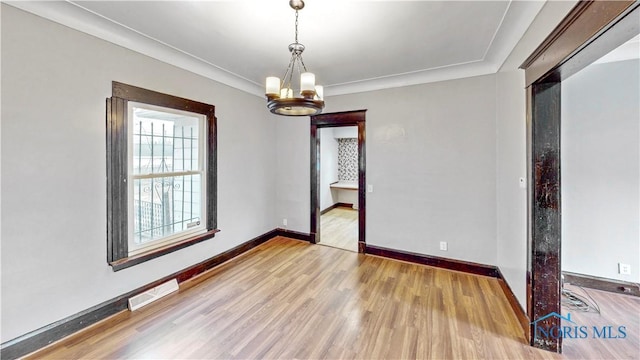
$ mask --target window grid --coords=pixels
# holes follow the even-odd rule
[[[217,232],[217,138],[215,109],[213,105],[161,93],[113,81],[112,86],[112,96],[106,99],[107,223],[106,245],[107,262],[114,271],[119,271],[213,238]],[[134,223],[148,221],[150,233],[166,230],[167,226],[180,226],[187,229],[146,244],[135,244]],[[153,133],[133,135],[140,128],[133,115],[156,122]],[[177,217],[163,223],[163,210],[158,205],[183,198],[185,203],[175,203],[171,209]],[[140,149],[133,143],[148,140],[148,146]],[[172,185],[171,191],[157,192],[154,183],[159,184],[159,190]],[[164,150],[166,172],[156,173],[164,167],[161,154]],[[152,162],[150,150],[152,142],[156,158]],[[148,166],[146,173],[137,174],[133,171],[141,169]],[[198,137],[198,148],[190,149],[190,144],[194,143]],[[187,127],[172,132],[174,125]],[[163,121],[169,129],[161,133]],[[148,197],[145,199],[144,185],[148,187]],[[185,150],[184,155],[178,151],[183,144]],[[148,201],[146,205],[134,200],[139,199]],[[151,197],[151,190],[156,191],[156,198]],[[133,187],[136,180],[143,186]],[[191,187],[198,190],[191,196]],[[190,154],[198,158],[189,159]],[[197,222],[198,214],[202,218]],[[134,113],[134,108],[141,108]]]
[[[133,170],[134,189],[137,189],[137,199],[134,199],[134,239],[134,244],[141,245],[200,225],[201,216],[200,212],[201,204],[193,196],[201,193],[200,188],[203,175],[196,156],[198,152],[200,139],[192,126],[170,126],[171,131],[167,131],[167,126],[163,123],[158,134],[153,127],[158,127],[150,120],[148,132],[143,129],[143,121],[139,121],[138,125],[133,132],[134,142],[137,146],[137,168]],[[145,158],[142,150],[146,144],[149,149],[150,155]],[[169,164],[166,158],[168,148],[172,156]],[[159,174],[150,178],[140,178],[142,175]],[[176,171],[176,153],[179,153],[178,159],[179,165]],[[176,175],[168,177],[161,175],[168,172]],[[193,170],[201,173],[193,175]],[[159,149],[160,155],[155,156]]]

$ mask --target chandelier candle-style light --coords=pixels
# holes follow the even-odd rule
[[[302,58],[302,52],[306,49],[304,45],[298,42],[298,11],[304,7],[304,1],[300,0],[290,0],[289,4],[295,11],[295,42],[289,45],[289,50],[291,53],[291,58],[282,81],[277,77],[266,77],[266,96],[268,101],[267,105],[269,110],[275,114],[290,116],[307,116],[319,114],[324,107],[323,94],[323,87],[319,85],[315,85],[315,75],[307,70]],[[299,88],[294,89],[292,85],[292,81],[294,73],[299,74],[300,78]]]

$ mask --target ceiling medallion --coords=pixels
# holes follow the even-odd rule
[[[291,53],[291,58],[282,81],[277,77],[266,77],[266,96],[268,101],[267,106],[270,112],[278,115],[293,116],[309,116],[319,114],[324,107],[323,94],[323,87],[319,85],[315,85],[315,75],[307,70],[302,58],[302,52],[306,49],[304,45],[298,42],[298,11],[304,7],[304,1],[300,0],[290,0],[289,4],[295,11],[295,42],[289,45],[288,49]],[[300,87],[295,89],[292,86],[293,73],[300,74]]]

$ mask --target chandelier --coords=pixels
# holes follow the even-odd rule
[[[295,11],[295,42],[289,45],[288,48],[291,53],[291,59],[282,80],[280,78],[271,76],[266,78],[266,96],[268,101],[267,106],[271,113],[280,115],[293,116],[307,116],[319,114],[324,107],[323,94],[323,87],[319,85],[315,85],[315,75],[308,71],[303,61],[302,56],[305,46],[298,42],[298,11],[304,7],[304,1],[300,0],[290,0],[289,4]],[[292,82],[294,73],[300,77],[299,87],[294,89]]]

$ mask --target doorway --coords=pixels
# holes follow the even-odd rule
[[[529,335],[532,346],[556,352],[562,352],[562,336],[551,336],[538,333],[537,329],[561,328],[561,194],[561,164],[560,141],[561,106],[561,82],[636,35],[640,32],[640,3],[632,1],[616,1],[586,2],[579,3],[521,66],[525,71],[527,90],[527,142],[529,187],[528,192],[528,231],[527,314],[531,322]]]
[[[310,233],[312,243],[323,243],[323,220],[326,234],[324,241],[329,245],[363,253],[365,248],[366,190],[365,110],[343,112],[322,114],[311,117],[310,138],[310,168],[311,172],[310,181],[311,196],[310,223]],[[322,142],[326,145],[331,143],[327,137],[336,138],[335,133],[349,133],[350,127],[354,133],[342,137],[345,142],[343,151],[347,151],[354,146],[357,150],[356,169],[352,169],[353,174],[344,177],[342,183],[339,178],[335,181],[335,176],[322,176]],[[337,158],[339,147],[333,150]],[[326,132],[322,129],[333,129]]]

